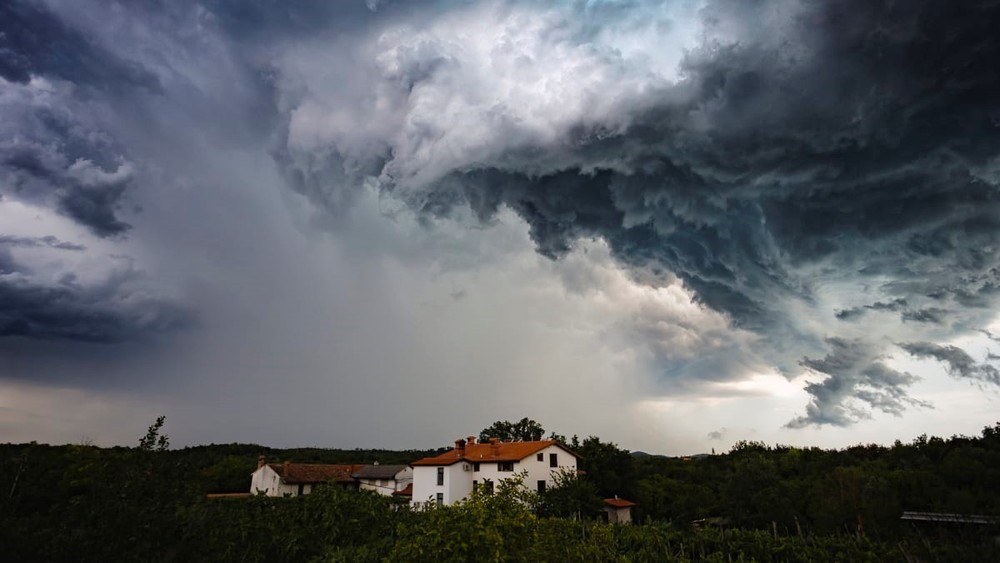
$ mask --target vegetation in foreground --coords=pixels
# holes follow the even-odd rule
[[[997,515],[1000,475],[1000,424],[984,429],[982,437],[923,438],[890,447],[861,446],[835,451],[740,443],[730,453],[696,460],[633,456],[595,438],[568,440],[584,457],[585,479],[570,479],[541,497],[510,486],[498,486],[494,495],[477,495],[455,506],[413,512],[373,493],[324,488],[304,497],[281,499],[258,497],[211,500],[204,493],[246,491],[257,455],[317,462],[405,462],[430,453],[356,450],[270,450],[253,445],[225,445],[169,450],[159,420],[135,449],[27,444],[0,446],[0,541],[7,561],[171,561],[175,560],[222,561],[597,561],[973,561],[1000,560],[996,527],[915,528],[899,519],[903,510]],[[639,526],[606,525],[592,519],[599,506],[595,499],[616,494],[639,501]],[[703,528],[691,524],[701,518],[717,525]]]

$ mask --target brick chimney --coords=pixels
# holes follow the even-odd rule
[[[500,439],[496,437],[491,437],[490,440],[491,450],[494,456],[499,454],[499,449]]]
[[[454,440],[457,457],[461,457],[465,454],[465,449],[466,441],[462,439]]]
[[[467,444],[471,446],[476,444],[476,436],[471,436],[471,435],[467,437]]]
[[[259,469],[263,467],[266,463],[265,456],[263,455],[259,455],[258,459],[257,468]]]

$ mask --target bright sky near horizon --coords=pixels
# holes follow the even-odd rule
[[[629,449],[674,455],[727,450],[738,440],[827,447],[979,432],[998,421],[1000,272],[1000,41],[993,28],[1000,6],[930,1],[530,0],[297,0],[134,2],[107,0],[16,0],[0,5],[0,442],[134,444],[160,413],[174,446],[248,441],[270,446],[430,448],[479,431],[496,420],[528,417],[561,434],[596,435]]]

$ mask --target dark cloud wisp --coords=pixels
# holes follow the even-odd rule
[[[1000,385],[1000,370],[988,363],[981,363],[976,361],[965,351],[955,346],[949,345],[943,345],[927,342],[900,343],[900,347],[915,357],[927,358],[942,362],[950,374],[956,377],[979,382]]]

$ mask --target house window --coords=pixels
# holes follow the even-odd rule
[[[473,471],[476,472],[480,471],[480,463],[478,462],[474,462],[473,465]]]
[[[478,480],[473,480],[472,483],[472,490],[475,491],[477,490],[478,486]]]
[[[552,453],[550,454],[549,455],[549,463],[550,467],[558,467],[557,453]]]
[[[485,489],[486,494],[493,494],[494,490],[494,483],[490,480],[486,480],[483,485]]]
[[[498,471],[503,472],[512,472],[514,469],[514,462],[498,462]]]
[[[544,453],[538,453],[536,457],[536,460],[539,461],[544,461]]]
[[[299,484],[298,487],[298,495],[300,496],[304,494],[304,484]]]
[[[546,481],[544,480],[538,480],[537,483],[537,492],[541,494],[545,492],[546,488]]]
[[[441,507],[444,503],[443,501],[444,497],[443,493],[437,493],[436,496],[436,504]]]
[[[444,468],[442,467],[438,467],[437,470],[437,485],[439,486],[443,486],[444,484]]]

